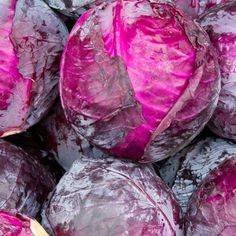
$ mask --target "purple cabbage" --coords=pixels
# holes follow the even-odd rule
[[[45,204],[42,216],[44,226],[51,234],[49,235],[66,236],[88,235],[91,236],[100,235],[104,236],[113,235],[134,235],[139,236],[143,235],[174,236],[182,236],[181,222],[179,208],[171,191],[157,175],[151,167],[147,165],[140,165],[110,158],[106,159],[91,159],[83,158],[78,161],[75,161],[70,171],[66,173],[59,183],[52,195],[49,201]]]
[[[105,157],[106,155],[102,152],[96,148],[90,145],[88,141],[82,137],[77,135],[67,120],[62,109],[61,105],[58,101],[46,118],[41,121],[38,126],[37,129],[42,138],[44,143],[48,149],[54,156],[57,161],[65,170],[69,170],[71,166],[74,161],[80,159],[84,155],[93,158]]]
[[[42,204],[46,199],[48,195],[53,189],[56,184],[54,176],[48,172],[46,168],[42,165],[33,157],[18,147],[3,140],[0,140],[0,203],[1,209],[7,208],[11,209],[15,209],[21,213],[25,214],[31,217],[36,217],[40,209]]]
[[[236,28],[235,24],[236,20],[236,2],[232,2],[224,5],[212,8],[200,19],[200,23],[208,33],[212,42],[218,53],[220,67],[222,79],[222,88],[220,92],[220,96],[217,108],[214,113],[209,124],[209,128],[215,133],[220,136],[231,139],[236,140],[236,84],[235,80],[236,76]]]
[[[59,75],[59,63],[60,57],[68,32],[66,26],[48,6],[41,0],[0,0],[0,56],[1,60],[0,65],[0,136],[6,136],[12,134],[21,132],[38,122],[41,118],[48,110],[59,92],[57,86]]]
[[[236,234],[236,207],[235,209],[236,201],[236,197],[235,193],[236,185],[236,155],[230,159],[225,161],[211,172],[202,182],[198,189],[193,195],[190,200],[185,222],[186,232],[186,236],[214,236],[218,235],[225,236],[232,236]]]
[[[236,144],[230,141],[218,138],[209,137],[195,143],[182,150],[181,152],[167,160],[164,164],[160,169],[160,174],[163,179],[172,189],[184,213],[186,212],[187,206],[190,198],[192,194],[197,188],[203,179],[210,171],[216,167],[225,160],[229,159],[236,155]]]
[[[159,161],[175,153],[189,143],[202,129],[210,118],[217,104],[219,91],[219,72],[216,58],[207,35],[198,24],[186,17],[171,4],[163,3],[151,3],[147,1],[121,0],[110,3],[86,12],[77,22],[70,35],[62,57],[60,87],[62,104],[68,119],[75,131],[87,139],[94,145],[114,156],[132,159],[143,163]]]
[[[9,236],[48,236],[48,235],[44,229],[40,225],[37,221],[19,213],[14,210],[0,210],[0,235]]]

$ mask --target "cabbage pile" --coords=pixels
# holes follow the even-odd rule
[[[235,183],[236,168],[236,0],[231,0],[0,0],[0,236],[167,236],[236,236]]]

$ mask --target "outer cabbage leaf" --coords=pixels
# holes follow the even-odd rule
[[[182,10],[190,16],[194,18],[197,18],[200,13],[201,9],[200,7],[200,3],[203,2],[203,1],[199,0],[174,0],[176,7],[180,8]],[[204,2],[205,4],[205,0],[204,1]]]
[[[42,137],[36,132],[35,127],[34,128],[29,130],[26,132],[6,137],[3,139],[23,149],[28,154],[38,162],[44,166],[55,178],[58,182],[65,172],[65,171],[58,163],[55,159],[53,154],[47,149],[42,141]]]
[[[218,54],[221,73],[222,79],[222,87],[218,104],[217,108],[214,113],[209,124],[209,128],[215,133],[219,136],[236,140],[236,81],[236,28],[235,24],[236,18],[236,2],[231,2],[233,3],[228,3],[223,6],[214,7],[200,19],[201,25],[205,28],[208,33],[213,44],[217,50]]]
[[[58,94],[58,90],[57,86],[59,74],[59,60],[68,32],[66,26],[48,6],[42,0],[0,0],[0,56],[1,60],[0,65],[0,136],[5,136],[16,133],[22,132],[39,121],[49,108]]]
[[[96,146],[115,156],[133,159],[143,163],[161,160],[178,151],[190,142],[202,129],[210,118],[217,104],[219,91],[219,72],[216,58],[207,35],[198,24],[184,16],[170,4],[164,3],[151,3],[147,1],[122,0],[110,3],[86,12],[77,22],[70,35],[62,57],[60,87],[62,104],[68,119],[77,133],[83,136]]]
[[[105,160],[100,159],[96,160],[88,159],[84,158],[74,162],[72,167],[61,180],[46,205],[42,216],[45,229],[52,230],[51,235],[64,236],[70,236],[85,235],[94,236],[100,235],[104,236],[113,235],[131,235],[142,236],[140,235],[177,236],[182,235],[180,216],[180,212],[175,199],[171,191],[157,175],[151,167],[146,165],[138,165],[131,162],[122,161],[109,158]]]
[[[85,11],[91,8],[93,8],[100,5],[100,4],[113,1],[114,0],[44,0],[51,8],[55,9],[61,13],[68,16],[75,18],[77,18],[81,16]],[[172,2],[172,0],[148,0],[151,2]]]
[[[206,11],[212,7],[216,6],[217,5],[224,4],[227,2],[234,1],[236,0],[174,0],[176,6],[186,12],[186,13],[194,18],[197,18],[198,16]]]
[[[60,102],[57,102],[47,117],[40,122],[37,128],[38,133],[40,134],[43,139],[44,143],[48,149],[54,156],[57,161],[65,170],[69,170],[71,166],[74,161],[80,159],[84,155],[93,158],[105,157],[106,155],[100,150],[94,147],[85,139],[81,136],[78,136],[67,120],[65,116],[62,108]]]
[[[19,213],[14,210],[0,210],[0,235],[5,236],[49,236],[46,232],[40,225],[37,221]]]
[[[176,155],[171,157],[160,169],[160,174],[166,183],[167,182],[172,189],[184,213],[186,212],[188,203],[190,198],[192,194],[197,188],[203,179],[210,171],[216,167],[222,162],[227,159],[229,159],[236,155],[236,144],[227,140],[212,137],[204,139],[189,146]]]
[[[70,16],[74,18],[78,18],[82,13],[86,11],[86,9],[95,7],[96,6],[105,2],[113,1],[111,0],[44,0],[49,6],[68,16]]]
[[[6,208],[11,209],[15,209],[22,213],[32,217],[35,217],[38,213],[40,209],[42,204],[45,200],[54,187],[56,183],[54,178],[36,159],[32,157],[21,149],[5,141],[0,140],[0,208],[2,209]]]
[[[189,206],[186,217],[186,235],[189,236],[197,236],[195,235],[204,236],[206,235],[211,236],[219,235],[226,236],[236,235],[236,207],[235,209],[236,199],[235,191],[236,187],[236,156],[235,156],[228,160],[227,160],[212,171],[203,181],[196,192],[193,195],[189,203]]]

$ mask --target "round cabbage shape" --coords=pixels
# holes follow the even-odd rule
[[[163,178],[165,182],[169,182],[172,189],[184,213],[186,212],[188,203],[190,198],[192,194],[197,188],[203,179],[210,171],[216,167],[222,162],[227,159],[229,159],[236,155],[236,144],[228,140],[217,138],[210,137],[197,142],[189,146],[176,155],[171,157],[162,167],[160,170],[161,177]]]
[[[49,201],[44,207],[43,218],[43,226],[57,236],[73,236],[84,235],[95,236],[100,235],[104,236],[115,235],[123,236],[128,235],[133,235],[140,236],[144,235],[173,236],[182,236],[182,233],[179,208],[171,191],[157,175],[151,166],[145,165],[140,165],[130,162],[115,160],[111,158],[105,159],[88,159],[84,158],[74,162],[70,171],[66,173],[59,183]]]
[[[38,214],[42,204],[46,199],[49,193],[52,191],[56,184],[55,182],[55,178],[48,172],[44,166],[39,163],[36,159],[25,152],[22,149],[3,140],[0,140],[0,209],[8,208],[9,209],[15,209],[21,213],[25,214],[29,216],[34,217]]]
[[[200,19],[201,24],[205,29],[208,33],[213,44],[217,50],[218,54],[219,61],[222,79],[222,88],[220,92],[220,96],[217,108],[214,113],[209,124],[209,128],[215,133],[220,136],[231,139],[236,140],[236,71],[236,24],[235,26],[236,18],[236,2],[234,3],[228,3],[223,6],[214,7],[206,14]]]
[[[39,121],[49,108],[58,94],[58,90],[57,86],[59,75],[59,60],[68,32],[66,26],[48,6],[41,0],[0,0],[0,95],[0,136],[5,136],[16,133],[22,132]]]
[[[225,236],[232,236],[236,234],[236,197],[235,193],[236,185],[236,155],[230,159],[225,161],[211,172],[203,181],[196,192],[193,195],[189,203],[189,207],[187,212],[185,225],[186,227],[186,236],[214,236],[218,235]]]
[[[191,16],[195,18],[196,18],[201,14],[210,8],[220,4],[223,4],[227,2],[234,1],[236,0],[173,0],[178,8],[182,9],[184,11]]]
[[[37,221],[19,213],[14,210],[0,210],[0,235],[5,236],[49,236],[46,232],[42,227]]]
[[[202,129],[210,118],[218,100],[219,88],[219,72],[215,54],[211,46],[208,37],[198,24],[187,18],[170,4],[164,3],[151,3],[146,0],[123,0],[110,3],[86,12],[77,22],[70,35],[62,56],[60,88],[62,104],[68,119],[77,133],[83,136],[96,146],[107,151],[110,155],[127,158],[145,163],[161,160],[176,152],[190,142]]]
[[[100,150],[94,147],[85,139],[81,136],[78,136],[67,120],[65,116],[62,108],[60,102],[57,102],[47,117],[40,122],[37,128],[38,132],[41,136],[45,145],[48,149],[54,156],[57,161],[65,170],[69,170],[71,166],[74,161],[80,159],[84,155],[93,158],[105,157],[106,155]]]

